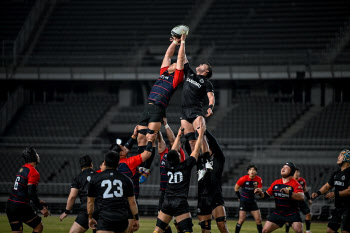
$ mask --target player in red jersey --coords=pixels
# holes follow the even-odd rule
[[[40,200],[37,195],[37,186],[40,179],[40,175],[36,169],[35,170],[36,165],[40,163],[40,158],[36,151],[33,147],[29,147],[23,151],[22,156],[26,162],[22,167],[17,174],[14,186],[7,203],[6,212],[13,233],[19,233],[23,232],[23,222],[32,228],[34,233],[41,233],[43,230],[43,225],[41,219],[29,204],[30,200],[34,203],[35,207],[37,207],[46,218],[50,214],[44,201]]]
[[[153,86],[148,97],[148,101],[138,126],[139,132],[138,139],[139,153],[142,153],[143,149],[146,145],[146,140],[145,135],[154,135],[154,139],[161,126],[162,119],[166,116],[166,110],[170,100],[180,83],[182,83],[184,78],[185,47],[185,43],[186,35],[184,34],[181,39],[171,38],[172,43],[168,48],[165,54],[160,71],[160,76]],[[151,157],[144,165],[143,171],[146,173],[145,175],[149,174],[149,170],[154,157],[153,153]],[[171,58],[173,55],[178,44],[180,44],[177,61],[176,63],[171,64]],[[144,182],[143,178],[142,182]]]
[[[167,170],[166,172],[165,164],[166,166],[168,152],[170,147],[171,149],[175,141],[175,136],[172,130],[168,124],[167,123],[167,119],[163,117],[163,123],[165,127],[167,137],[169,141],[169,148],[166,145],[166,144],[160,131],[159,131],[157,136],[158,144],[158,150],[160,157],[160,189],[161,193],[159,201],[158,210],[159,212],[161,209],[162,205],[164,201],[165,192],[168,181]],[[180,161],[183,162],[186,158],[185,159],[185,154],[182,148],[181,147],[181,142],[180,142],[177,149],[181,156]],[[169,224],[165,231],[166,233],[170,233],[172,232]],[[174,224],[177,228],[177,223],[174,219]]]
[[[307,189],[306,181],[304,178],[300,177],[300,169],[298,168],[296,168],[296,173],[295,171],[294,177],[302,187],[304,192],[304,194],[308,201],[308,203],[304,200],[300,202],[299,203],[299,208],[300,210],[305,216],[306,233],[311,233],[310,229],[311,223],[311,217],[309,204],[310,206],[312,205],[312,201]],[[286,223],[286,233],[290,232],[289,231],[290,226],[289,223]]]
[[[303,190],[301,186],[293,177],[295,170],[295,166],[292,162],[288,162],[281,168],[281,174],[282,178],[277,180],[273,182],[269,188],[264,192],[262,192],[261,188],[257,188],[253,191],[263,199],[266,199],[273,195],[275,199],[276,208],[273,213],[271,213],[263,228],[263,233],[267,233],[272,232],[281,227],[287,222],[291,223],[293,230],[297,233],[303,233],[303,227],[302,220],[300,216],[298,205],[298,201],[302,201],[304,199],[304,195]]]
[[[98,173],[100,173],[105,170],[105,168],[104,161],[101,161],[100,165],[100,169],[95,171]]]
[[[252,214],[256,222],[258,231],[260,233],[262,232],[262,226],[261,213],[257,205],[254,193],[254,188],[262,188],[262,179],[256,175],[258,168],[254,165],[249,165],[247,168],[248,175],[241,177],[237,182],[235,186],[235,191],[237,196],[240,203],[239,219],[236,228],[235,233],[239,233],[242,226],[245,220],[247,212],[248,210]],[[242,191],[242,195],[239,191],[240,187]]]

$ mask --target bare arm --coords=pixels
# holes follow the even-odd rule
[[[180,141],[182,134],[183,136],[183,130],[185,130],[181,127],[180,127],[176,138],[175,139],[174,143],[172,147],[172,150],[178,150],[179,147],[181,142]]]
[[[79,190],[75,188],[71,188],[71,190],[67,201],[66,210],[70,211],[71,210],[72,210],[74,204],[79,192]],[[60,216],[60,221],[62,221],[66,216],[67,218],[68,213],[65,212],[67,211],[63,212]]]
[[[185,55],[185,44],[186,34],[183,34],[181,37],[181,43],[180,48],[178,52],[178,56],[177,60],[176,67],[177,70],[181,70],[184,69]]]
[[[190,156],[192,156],[196,158],[197,161],[198,159],[199,154],[203,139],[204,133],[206,129],[204,124],[201,121],[199,129],[197,129],[199,135],[196,142],[195,147],[193,151]]]
[[[348,188],[342,191],[339,191],[339,196],[350,196],[350,187],[348,187]]]
[[[206,117],[208,117],[212,115],[213,115],[213,110],[215,103],[215,97],[213,92],[207,92],[207,94],[209,101],[209,108],[208,106]]]
[[[291,198],[295,200],[300,201],[304,200],[304,193],[300,192],[298,193],[294,193],[293,191]]]
[[[159,131],[157,135],[158,145],[158,152],[161,153],[166,149],[166,144],[164,140],[161,132]]]
[[[235,188],[235,192],[239,191],[240,186],[237,184],[236,183],[234,190]]]
[[[167,119],[165,118],[163,118],[163,123],[165,126],[166,134],[170,144],[171,149],[175,141],[175,137],[174,133],[170,127],[167,122]]]
[[[321,195],[327,192],[331,189],[332,189],[332,185],[331,187],[328,182],[319,190],[319,191]],[[312,196],[310,197],[314,198],[318,196],[320,196],[316,193],[312,193]]]
[[[175,51],[175,49],[177,45],[176,43],[172,42],[169,46],[166,52],[162,62],[161,68],[165,67],[170,66],[171,62],[171,58],[173,55]],[[178,40],[173,38],[171,38],[170,41],[177,41],[178,44]]]
[[[89,214],[89,218],[92,218],[92,215],[94,211],[94,206],[95,198],[92,197],[88,197],[87,200],[87,213]]]
[[[133,232],[137,231],[138,230],[140,226],[139,225],[138,208],[135,198],[135,196],[131,196],[133,197],[128,197],[128,201],[130,210],[134,218],[134,223],[133,221],[132,228]]]
[[[147,144],[146,148],[142,154],[141,153],[142,160],[143,162],[150,158],[152,154],[152,146],[153,148],[152,144],[154,143],[155,137],[152,136],[155,134],[147,134]]]

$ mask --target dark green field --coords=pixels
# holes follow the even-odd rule
[[[47,218],[43,219],[44,228],[44,232],[49,233],[65,233],[69,232],[70,227],[74,220],[75,220],[75,216],[68,217],[62,222],[59,221],[59,215],[54,215],[56,216],[51,216]],[[153,219],[149,218],[141,218],[140,222],[140,226],[139,233],[152,233],[154,229],[156,222],[156,218]],[[3,233],[11,232],[10,226],[7,219],[6,215],[1,214],[0,217],[0,232]],[[252,233],[257,232],[255,222],[249,221],[244,223],[241,232],[244,233]],[[326,232],[327,223],[312,223],[311,229],[313,233],[322,233]],[[234,232],[234,228],[237,221],[230,220],[228,222],[228,226],[231,233]],[[194,220],[194,232],[201,232],[197,220]],[[215,221],[213,221],[214,226],[212,228],[212,233],[217,233],[219,232],[215,224]],[[28,232],[28,233],[32,232],[30,228],[25,225],[24,228],[24,232]],[[284,230],[280,229],[275,231],[280,233],[284,232]],[[173,229],[175,229],[172,223],[171,225]],[[86,232],[92,232],[91,230]],[[294,232],[292,229],[290,232]]]

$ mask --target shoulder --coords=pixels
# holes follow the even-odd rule
[[[34,175],[39,175],[39,173],[36,169],[35,167],[31,166],[30,168],[29,166],[29,171],[31,175],[36,176]]]
[[[255,177],[257,181],[262,181],[262,178],[259,176],[257,176]]]

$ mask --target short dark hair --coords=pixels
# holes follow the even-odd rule
[[[119,164],[119,161],[120,157],[119,153],[118,153],[114,151],[109,151],[105,154],[104,158],[105,156],[105,163],[106,167],[115,168],[117,168]]]
[[[109,149],[109,150],[119,153],[122,151],[121,146],[119,144],[115,144],[115,143],[111,145]]]
[[[177,151],[175,150],[170,150],[167,155],[167,161],[170,162],[170,163],[176,165],[174,164],[179,164],[180,162],[179,155]]]
[[[208,77],[208,79],[212,77],[212,68],[209,62],[204,63],[208,66],[208,72],[206,76],[207,79]]]
[[[34,147],[28,147],[22,152],[22,156],[25,161],[25,163],[36,162],[38,162],[37,157],[37,153]]]
[[[92,162],[92,158],[88,155],[86,155],[79,158],[80,167],[82,168],[86,167],[90,167]]]
[[[248,171],[252,168],[254,168],[257,172],[258,170],[258,168],[253,164],[252,164],[247,167],[247,171]]]

